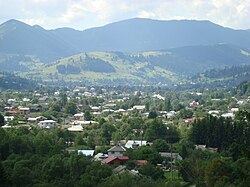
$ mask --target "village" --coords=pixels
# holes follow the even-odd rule
[[[0,101],[1,107],[1,112],[4,118],[4,125],[1,127],[5,129],[19,128],[36,129],[44,131],[62,130],[67,134],[64,138],[64,152],[70,154],[75,153],[89,157],[93,161],[97,161],[104,165],[110,165],[113,169],[113,173],[118,174],[126,172],[134,176],[150,175],[156,170],[160,170],[159,177],[168,176],[169,179],[173,180],[173,172],[175,180],[179,181],[183,180],[178,171],[179,166],[175,164],[183,160],[186,156],[183,149],[184,141],[187,137],[190,129],[195,121],[200,120],[210,115],[217,118],[234,119],[237,112],[248,107],[250,102],[250,97],[233,94],[229,91],[213,90],[205,89],[196,91],[174,92],[168,91],[161,89],[157,92],[145,89],[125,88],[118,89],[116,88],[85,87],[83,86],[64,89],[60,88],[56,89],[40,90],[29,92],[16,92],[6,91],[2,93]],[[220,148],[202,144],[197,144],[192,148],[203,151],[207,151],[211,153],[217,153]],[[141,166],[151,164],[151,172],[148,173],[140,169]]]

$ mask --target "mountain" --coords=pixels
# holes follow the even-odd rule
[[[131,19],[109,24],[102,27],[89,29],[82,32],[82,36],[79,40],[80,45],[77,46],[83,51],[129,51],[127,52],[144,51],[159,50],[179,47],[199,45],[209,45],[222,43],[238,45],[243,47],[250,48],[250,33],[244,30],[235,30],[217,25],[211,22],[207,21],[183,20],[164,21],[138,18]],[[72,38],[66,38],[68,42]]]
[[[47,62],[51,61],[74,54],[75,51],[71,45],[67,43],[63,40],[61,40],[51,32],[46,30],[39,26],[30,26],[22,22],[15,20],[10,20],[0,25],[0,53],[5,54],[25,55],[29,55],[34,56],[39,58],[43,61]]]
[[[88,52],[82,53],[62,59],[56,61],[52,63],[34,67],[29,71],[23,71],[23,75],[32,79],[39,80],[44,80],[50,82],[60,82],[64,84],[71,82],[76,82],[96,84],[109,84],[113,83],[122,84],[153,84],[157,83],[172,84],[189,81],[188,77],[196,75],[198,73],[207,71],[213,68],[219,68],[242,65],[246,64],[250,64],[250,52],[237,46],[224,44],[219,45],[201,46],[190,46],[165,50],[134,53],[110,52]]]
[[[186,82],[188,77],[215,68],[222,68],[226,66],[236,66],[250,63],[250,34],[249,30],[237,30],[226,28],[208,21],[183,20],[179,21],[164,21],[138,18],[134,18],[109,24],[101,27],[93,28],[82,31],[75,30],[71,28],[62,28],[51,30],[47,30],[38,25],[31,26],[16,20],[10,20],[0,25],[0,71],[16,72],[20,75],[33,79],[52,82],[75,82],[79,81],[102,84],[117,83],[122,83],[129,84],[133,83],[144,84],[150,83],[154,84],[160,82],[169,84],[170,83]]]
[[[239,46],[250,50],[250,32],[247,30],[236,30],[220,26],[208,21],[183,20],[179,21],[165,21],[137,18],[135,18],[109,24],[101,27],[93,28],[82,31],[78,31],[70,28],[63,28],[52,30],[46,30],[39,26],[31,26],[16,20],[10,20],[0,25],[0,53],[4,54],[27,55],[35,57],[46,63],[82,52],[99,51],[110,51],[133,52],[160,50],[189,46],[209,45],[220,44],[230,44]]]

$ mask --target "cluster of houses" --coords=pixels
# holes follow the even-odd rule
[[[97,153],[96,155],[94,150],[77,150],[77,153],[83,155],[92,157],[93,162],[94,161],[99,161],[103,164],[112,165],[117,167],[114,170],[115,173],[119,173],[125,171],[127,166],[123,166],[131,159],[127,156],[126,155],[126,151],[129,149],[136,149],[140,147],[141,146],[150,146],[152,143],[151,144],[144,140],[129,140],[124,144],[123,145],[119,144],[112,147],[106,151],[108,153]],[[165,152],[159,152],[159,155],[165,158],[168,158],[169,162],[173,162],[171,163],[173,164],[178,161],[182,160],[182,158],[179,153]],[[142,166],[148,163],[148,161],[146,160],[134,160],[135,164],[137,168]],[[128,171],[138,175],[138,171],[134,170],[130,171]],[[169,170],[170,169],[165,167],[165,169],[169,171]],[[162,163],[157,165],[162,166]]]
[[[35,92],[31,98],[25,97],[21,99],[15,98],[10,98],[2,105],[5,111],[6,115],[4,117],[8,128],[9,122],[14,120],[15,116],[21,114],[25,116],[25,120],[21,121],[18,121],[18,123],[28,125],[32,124],[44,129],[54,128],[58,127],[58,123],[54,120],[49,120],[44,117],[39,115],[39,112],[48,110],[50,102],[56,101],[60,99],[60,93],[61,92],[57,91],[51,94]],[[116,120],[120,120],[119,119],[116,114],[123,115],[129,115],[135,111],[139,111],[143,117],[147,117],[149,114],[149,112],[145,112],[146,106],[144,105],[135,105],[131,108],[127,109],[119,108],[117,103],[122,103],[128,101],[132,94],[124,93],[117,93],[114,91],[108,91],[102,88],[101,93],[97,93],[95,88],[79,87],[75,87],[72,91],[68,91],[67,94],[68,99],[74,98],[75,99],[81,99],[81,97],[89,98],[94,97],[105,101],[96,105],[90,104],[88,105],[79,103],[77,106],[78,111],[90,110],[92,116],[99,116],[108,113],[110,117]],[[92,120],[88,121],[84,119],[84,113],[81,112],[76,114],[70,118],[66,120],[66,127],[69,131],[78,132],[83,131],[83,126],[97,123]],[[214,116],[221,116],[227,118],[234,118],[236,112],[239,111],[239,108],[231,108],[225,112],[217,110],[211,110],[207,112]],[[178,111],[158,111],[158,117],[165,119],[171,119],[178,115]],[[202,106],[198,100],[192,100],[187,106],[187,108],[191,109]],[[154,93],[150,96],[154,99],[165,101],[165,98],[159,94]],[[249,99],[242,99],[237,101],[237,106],[243,105],[249,102]],[[183,119],[184,122],[188,124],[193,122],[195,120],[195,116],[191,118]],[[201,96],[203,93],[189,93],[194,95]],[[144,99],[143,98],[143,93],[140,92],[140,98]],[[35,103],[33,102],[34,98],[38,101]],[[219,99],[211,99],[214,101]],[[133,93],[138,95],[138,92]],[[114,97],[109,96],[114,94]]]

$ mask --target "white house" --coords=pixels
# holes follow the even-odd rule
[[[108,150],[107,149],[108,155],[109,156],[117,156],[115,157],[119,156],[123,156],[124,152],[126,152],[126,149],[122,146],[118,145],[113,147]]]
[[[4,116],[4,121],[7,122],[14,120],[14,116]]]
[[[49,129],[50,128],[54,128],[58,126],[58,124],[53,120],[43,120],[45,121],[40,121],[38,124],[39,127],[41,128],[45,128]]]
[[[144,110],[145,109],[145,105],[135,105],[134,104],[133,109],[140,110]]]
[[[234,114],[232,113],[225,113],[221,115],[221,117],[228,118],[234,118]]]

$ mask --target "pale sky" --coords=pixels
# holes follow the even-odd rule
[[[53,29],[63,27],[70,27],[78,30],[82,30],[93,27],[101,26],[113,22],[137,17],[164,20],[176,20],[187,19],[192,20],[209,20],[220,25],[236,29],[250,29],[250,0],[0,0],[0,24],[10,19],[16,19],[31,25],[37,24],[47,29]]]

